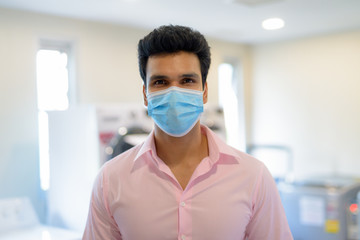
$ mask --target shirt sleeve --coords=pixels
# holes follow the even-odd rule
[[[90,202],[90,206],[86,225],[83,236],[82,240],[96,240],[105,239],[122,240],[121,234],[115,221],[109,209],[107,202],[107,182],[104,176],[104,169],[98,174],[94,184]]]
[[[246,231],[247,239],[252,240],[266,239],[267,240],[292,240],[293,238],[289,228],[284,209],[282,205],[279,193],[274,180],[267,168],[263,164],[259,176],[256,186],[252,202],[252,210],[253,212],[252,217],[247,227]]]

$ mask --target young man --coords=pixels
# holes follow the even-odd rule
[[[157,28],[139,42],[138,51],[140,73],[144,82],[143,91],[144,103],[148,108],[148,112],[155,122],[154,129],[145,142],[121,154],[105,164],[101,170],[94,184],[88,220],[83,239],[109,240],[113,239],[136,240],[191,240],[261,240],[265,239],[280,240],[287,240],[292,238],[274,180],[262,163],[248,155],[228,146],[206,127],[200,124],[199,118],[207,99],[208,92],[206,79],[210,63],[210,49],[204,37],[198,32],[186,27],[169,25]]]

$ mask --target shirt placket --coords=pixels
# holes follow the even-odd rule
[[[185,190],[183,190],[181,186],[167,165],[159,159],[155,158],[158,165],[158,169],[170,177],[172,181],[175,185],[176,196],[178,207],[178,240],[192,240],[193,225],[192,223],[191,200],[193,195],[193,191],[194,181],[196,179],[200,176],[206,173],[211,169],[211,165],[209,162],[209,158],[204,159],[199,165],[193,174]]]
[[[193,221],[192,214],[192,201],[194,194],[194,187],[196,183],[196,179],[201,176],[209,172],[212,167],[212,165],[209,158],[205,158],[199,165],[194,172],[185,190],[183,191],[179,191],[177,197],[179,206],[178,207],[178,217],[179,231],[178,240],[193,240],[193,227],[192,219]]]
[[[192,194],[192,188],[190,187],[191,188],[186,188],[185,191],[181,191],[179,192],[177,197],[178,201],[178,240],[191,240],[192,238],[192,232],[193,228],[192,221],[191,204]]]
[[[192,240],[192,222],[191,207],[192,189],[189,184],[184,191],[181,186],[169,168],[164,164],[163,166],[162,163],[159,167],[159,171],[160,170],[170,177],[172,182],[173,182],[176,196],[178,208],[178,240]]]
[[[191,196],[192,188],[187,187],[184,191],[181,186],[167,165],[157,159],[156,160],[158,165],[158,169],[167,175],[168,175],[171,181],[174,185],[175,192],[177,201],[178,215],[178,240],[192,240],[192,227],[191,204]]]

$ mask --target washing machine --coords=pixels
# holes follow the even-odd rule
[[[82,231],[77,231],[41,224],[38,219],[37,215],[28,197],[20,197],[18,198],[12,198],[0,199],[0,239],[3,240],[80,240],[82,237]]]
[[[360,190],[360,181],[358,178],[337,176],[325,176],[321,177],[315,177],[307,178],[291,182],[282,182],[278,183],[278,188],[286,214],[291,231],[295,240],[355,240],[359,239],[359,214],[358,205],[359,207],[358,193]]]

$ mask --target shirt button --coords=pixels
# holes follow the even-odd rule
[[[186,239],[186,236],[185,235],[181,235],[181,239],[184,240]]]
[[[183,208],[186,204],[185,202],[181,202],[180,204]],[[183,234],[182,236],[184,236]]]

